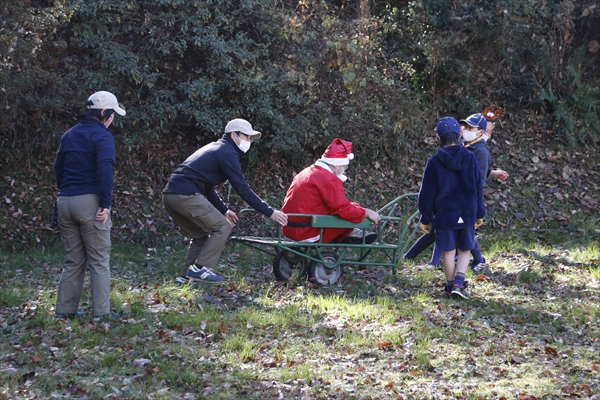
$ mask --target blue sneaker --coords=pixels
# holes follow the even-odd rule
[[[188,268],[187,276],[190,280],[217,284],[225,281],[224,278],[216,274],[210,269],[203,266],[193,265]]]
[[[79,319],[83,318],[85,314],[82,312],[78,312],[76,313],[55,313],[53,317],[55,319],[61,320],[65,320],[67,319],[72,320],[76,318]]]
[[[100,316],[94,316],[93,318],[93,322],[96,323],[104,321],[111,322],[115,322],[120,321],[120,315],[115,312],[110,312],[110,313]]]

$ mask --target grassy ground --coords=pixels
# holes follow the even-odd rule
[[[0,253],[0,330],[0,398],[161,398],[260,399],[296,398],[511,399],[600,398],[600,252],[597,234],[577,238],[548,233],[480,240],[490,267],[483,275],[469,275],[472,301],[442,299],[442,272],[437,270],[419,271],[414,264],[401,264],[395,276],[389,269],[374,267],[348,267],[341,281],[333,286],[317,286],[307,282],[278,282],[272,276],[271,258],[239,245],[229,244],[217,270],[229,280],[220,286],[180,287],[173,285],[185,248],[145,248],[117,244],[112,251],[112,305],[123,317],[122,323],[91,323],[88,284],[81,307],[87,317],[77,321],[54,321],[52,315],[63,254],[60,246],[17,254]]]

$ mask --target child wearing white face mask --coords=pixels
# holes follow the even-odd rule
[[[471,115],[465,119],[460,121],[464,146],[474,154],[478,161],[482,177],[484,181],[490,176],[503,180],[508,179],[508,172],[501,170],[491,170],[490,166],[491,162],[491,158],[489,149],[486,143],[487,139],[485,137],[489,138],[488,129],[488,125],[494,123],[487,120],[481,113]],[[483,270],[486,266],[478,243],[476,242],[477,248],[471,251],[473,258],[472,269],[478,272]]]
[[[479,163],[482,177],[486,178],[489,176],[503,180],[508,179],[508,172],[498,169],[494,170],[490,169],[491,159],[489,148],[485,142],[490,138],[493,127],[493,122],[487,120],[483,115],[478,113],[472,115],[465,119],[460,121],[461,127],[461,131],[465,147],[474,153]]]
[[[480,113],[472,115],[465,119],[460,121],[460,127],[463,145],[469,150],[473,152],[477,159],[479,164],[482,178],[485,181],[488,176],[504,180],[508,179],[508,172],[498,169],[490,170],[491,158],[490,153],[486,141],[491,137],[491,133],[494,127],[492,120],[496,118],[503,111],[494,105],[487,108],[492,112],[487,113],[486,118]],[[404,256],[407,259],[416,259],[421,252],[434,243],[435,237],[432,231],[431,233],[424,235],[414,244]],[[485,261],[480,250],[479,244],[475,240],[476,248],[471,251],[473,258],[472,268],[476,271],[481,271],[486,268]],[[430,263],[417,267],[420,269],[431,269],[437,267],[441,257],[442,253],[439,249],[435,248]]]

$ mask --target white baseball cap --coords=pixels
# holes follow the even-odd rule
[[[256,139],[260,138],[262,134],[260,132],[253,130],[252,125],[247,121],[243,119],[234,119],[228,122],[225,128],[225,133],[234,132],[240,132],[248,136],[255,136]]]
[[[88,102],[92,102],[94,104],[85,106],[88,109],[112,109],[118,114],[122,116],[126,115],[126,111],[120,107],[115,95],[109,92],[105,91],[100,91],[93,94],[88,98]]]

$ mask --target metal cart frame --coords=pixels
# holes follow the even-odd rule
[[[398,263],[419,231],[419,212],[416,205],[417,193],[407,193],[398,197],[378,210],[382,220],[376,225],[366,218],[360,223],[352,223],[334,216],[326,215],[296,214],[287,214],[293,217],[310,217],[312,227],[321,229],[321,239],[325,228],[355,228],[377,232],[377,239],[372,243],[365,243],[364,237],[360,244],[340,243],[323,243],[320,239],[316,242],[296,241],[289,240],[282,235],[281,227],[277,224],[277,234],[273,237],[265,237],[237,235],[237,229],[229,240],[243,244],[267,254],[274,256],[273,266],[275,275],[284,280],[309,274],[312,279],[322,284],[334,284],[343,273],[343,265],[358,265],[391,267],[394,274]],[[245,215],[256,211],[251,208],[239,211],[240,223]]]

